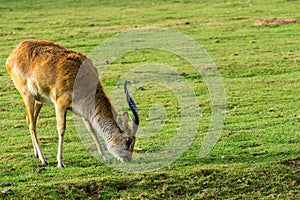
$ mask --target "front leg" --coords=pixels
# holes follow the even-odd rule
[[[105,150],[101,144],[98,137],[96,132],[94,128],[93,128],[88,120],[84,119],[83,120],[87,128],[92,134],[92,136],[97,147],[98,151],[102,157],[106,162],[110,162],[111,160],[111,159],[107,154]]]
[[[57,159],[58,167],[61,168],[65,167],[63,163],[62,149],[63,143],[63,139],[65,131],[66,125],[66,109],[62,107],[57,104],[55,106],[56,112],[57,128],[59,139],[58,146],[58,150]]]

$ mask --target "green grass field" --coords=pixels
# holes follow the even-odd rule
[[[300,50],[300,23],[292,23],[283,25],[253,26],[255,21],[269,18],[292,19],[300,19],[299,0],[236,1],[194,1],[190,0],[140,1],[81,1],[77,0],[59,1],[10,1],[0,0],[0,7],[0,128],[0,199],[175,199],[300,199]],[[193,39],[203,46],[214,61],[222,77],[226,93],[226,113],[224,127],[220,138],[210,153],[204,157],[199,157],[202,142],[210,124],[211,108],[211,97],[203,79],[191,66],[188,62],[169,52],[158,50],[138,50],[123,55],[110,65],[101,78],[106,91],[111,95],[121,76],[129,70],[143,64],[160,63],[168,66],[182,75],[194,91],[201,111],[199,118],[199,127],[191,145],[175,162],[155,171],[137,173],[118,170],[91,155],[82,142],[77,132],[75,117],[69,112],[63,153],[66,166],[63,170],[56,167],[56,157],[58,140],[53,105],[44,106],[39,117],[37,129],[42,149],[51,166],[43,167],[34,156],[29,132],[25,120],[25,111],[20,95],[14,87],[5,68],[5,60],[18,43],[28,38],[47,39],[88,55],[97,46],[109,38],[119,33],[145,27],[157,27],[179,32]],[[180,124],[180,110],[176,96],[165,88],[152,84],[134,92],[133,96],[139,107],[142,125],[151,123],[149,112],[154,104],[158,103],[164,107],[166,120],[163,129],[157,134],[147,138],[147,128],[137,138],[136,153],[142,154],[161,151],[164,146],[176,133]]]

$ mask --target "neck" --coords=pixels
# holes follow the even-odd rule
[[[97,132],[101,133],[102,137],[106,140],[111,138],[113,134],[119,133],[121,131],[120,130],[116,122],[117,114],[117,113],[113,107],[108,97],[107,97],[101,84],[99,83],[97,87],[95,97],[95,101],[94,114],[91,115],[90,120],[91,123],[93,127]]]
[[[112,134],[120,133],[120,130],[116,122],[117,114],[112,105],[108,97],[107,97],[101,84],[100,84],[98,75],[95,71],[94,68],[89,65],[85,65],[79,69],[83,71],[78,72],[79,76],[78,80],[77,77],[73,87],[72,100],[72,111],[90,122],[93,128],[98,132],[102,134],[103,138],[111,137]]]

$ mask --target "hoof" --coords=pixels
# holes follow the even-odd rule
[[[65,165],[63,164],[58,164],[58,168],[65,168]]]
[[[64,162],[59,162],[57,159],[57,167],[60,168],[64,168],[66,166],[62,163]]]
[[[42,165],[44,166],[48,166],[49,164],[47,160],[45,159],[46,160],[42,161]]]
[[[108,156],[104,157],[103,158],[106,163],[112,164],[110,163],[112,163],[112,159]]]

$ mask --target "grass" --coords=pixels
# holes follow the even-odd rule
[[[300,129],[300,117],[299,102],[300,72],[299,68],[300,56],[299,23],[258,27],[252,26],[256,20],[275,17],[285,19],[293,18],[300,19],[298,1],[289,0],[263,1],[179,1],[79,1],[75,0],[63,1],[2,1],[0,3],[0,65],[0,181],[0,191],[11,189],[8,194],[0,193],[0,198],[9,199],[149,199],[175,198],[198,199],[300,199],[300,193]],[[38,123],[38,134],[43,151],[51,165],[44,168],[33,155],[31,140],[25,120],[25,113],[21,99],[5,69],[5,60],[18,43],[25,39],[34,38],[52,40],[74,50],[89,54],[98,45],[115,34],[142,27],[158,27],[180,32],[190,37],[203,46],[214,61],[222,77],[226,91],[226,116],[222,134],[212,151],[203,158],[198,157],[204,136],[208,129],[211,112],[211,98],[203,79],[187,62],[168,52],[157,50],[138,50],[124,55],[111,64],[109,69],[102,75],[102,83],[110,95],[123,74],[141,64],[162,63],[181,74],[193,89],[200,108],[199,126],[191,146],[173,163],[155,171],[139,173],[133,173],[117,170],[92,156],[86,149],[77,132],[75,117],[69,113],[64,147],[65,169],[57,169],[55,160],[58,139],[55,129],[55,117],[53,105],[43,106]],[[143,125],[136,144],[136,154],[148,153],[161,151],[166,143],[175,135],[180,123],[180,107],[174,92],[150,83],[132,94],[138,104]],[[147,138],[147,129],[156,115],[149,115],[154,104],[162,106],[165,111],[166,122],[159,133]]]

